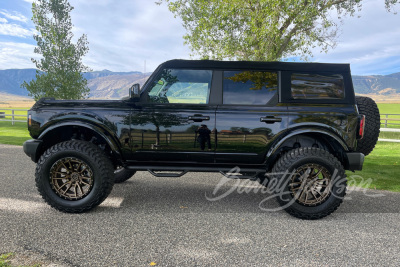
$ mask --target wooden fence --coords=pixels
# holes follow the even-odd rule
[[[11,122],[13,126],[15,123],[16,122],[22,122],[27,123],[27,109],[0,109],[0,122],[3,121]]]
[[[395,126],[396,128],[400,128],[400,114],[380,114],[381,118],[381,124],[383,128],[388,128],[388,126]]]

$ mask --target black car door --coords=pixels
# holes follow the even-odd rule
[[[219,105],[216,113],[217,145],[215,159],[216,163],[260,164],[264,162],[271,142],[277,134],[287,129],[288,122],[287,111],[287,106],[280,104],[278,100],[278,73],[267,71],[224,71],[220,74],[222,77],[222,105]]]
[[[189,162],[210,163],[214,161],[215,141],[213,132],[215,128],[215,114],[217,105],[210,103],[210,96],[212,80],[212,70],[165,69],[159,72],[144,93],[144,100],[134,105],[131,116],[131,137],[132,157],[133,161],[170,162]]]

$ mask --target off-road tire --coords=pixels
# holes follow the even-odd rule
[[[122,183],[131,178],[136,172],[137,171],[131,170],[126,169],[122,167],[121,168],[117,168],[114,172],[114,178],[115,176],[114,182],[117,183]]]
[[[49,148],[40,158],[37,164],[35,175],[36,185],[39,192],[43,199],[52,207],[60,211],[68,213],[81,213],[92,209],[104,201],[110,193],[113,187],[114,179],[113,166],[102,150],[92,143],[76,140],[72,140],[60,143]],[[87,195],[80,199],[74,200],[66,199],[57,194],[51,182],[51,170],[52,166],[61,160],[71,158],[78,159],[91,169],[93,178],[93,183],[91,188]]]
[[[337,209],[342,202],[345,195],[347,182],[344,168],[335,156],[324,150],[317,148],[304,147],[291,150],[282,156],[275,164],[270,175],[270,190],[274,191],[277,195],[276,199],[283,209],[291,215],[298,218],[310,220],[319,219],[324,217],[330,214]],[[290,174],[295,172],[305,166],[309,166],[311,164],[322,167],[326,173],[327,171],[332,178],[330,185],[324,188],[330,188],[325,198],[321,203],[313,205],[305,205],[298,200],[302,197],[295,198],[294,192],[290,190],[292,178]]]
[[[368,97],[357,96],[356,101],[358,108],[360,114],[365,115],[365,124],[364,137],[358,141],[357,146],[357,151],[362,153],[366,156],[373,150],[377,142],[379,136],[380,130],[380,115],[379,110],[374,100]]]

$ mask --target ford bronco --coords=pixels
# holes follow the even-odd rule
[[[355,96],[349,64],[267,62],[239,62],[196,60],[171,60],[160,65],[140,89],[138,83],[131,87],[129,96],[121,100],[56,100],[52,98],[42,98],[28,111],[28,124],[30,135],[35,139],[24,142],[24,151],[36,164],[36,183],[39,193],[48,204],[61,211],[74,213],[87,211],[95,207],[107,198],[115,182],[120,183],[126,181],[137,171],[147,171],[158,177],[180,176],[188,172],[220,172],[229,177],[256,180],[265,186],[274,186],[277,194],[277,200],[289,214],[304,219],[317,219],[328,215],[338,208],[346,192],[346,179],[345,170],[361,170],[365,156],[374,148],[379,132],[379,114],[375,102],[368,98]],[[236,166],[241,172],[231,176],[230,170]]]

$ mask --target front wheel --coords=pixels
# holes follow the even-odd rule
[[[105,200],[111,191],[114,183],[113,166],[102,150],[91,143],[77,140],[72,140],[57,144],[47,150],[41,157],[36,168],[36,185],[40,194],[45,201],[54,208],[63,212],[74,213],[85,212],[95,207]]]
[[[283,209],[291,215],[303,219],[320,219],[330,214],[337,209],[342,202],[345,195],[347,182],[345,172],[343,167],[336,157],[324,150],[317,148],[311,148],[307,147],[294,149],[286,153],[277,161],[272,170],[270,185],[277,195],[277,200]]]

